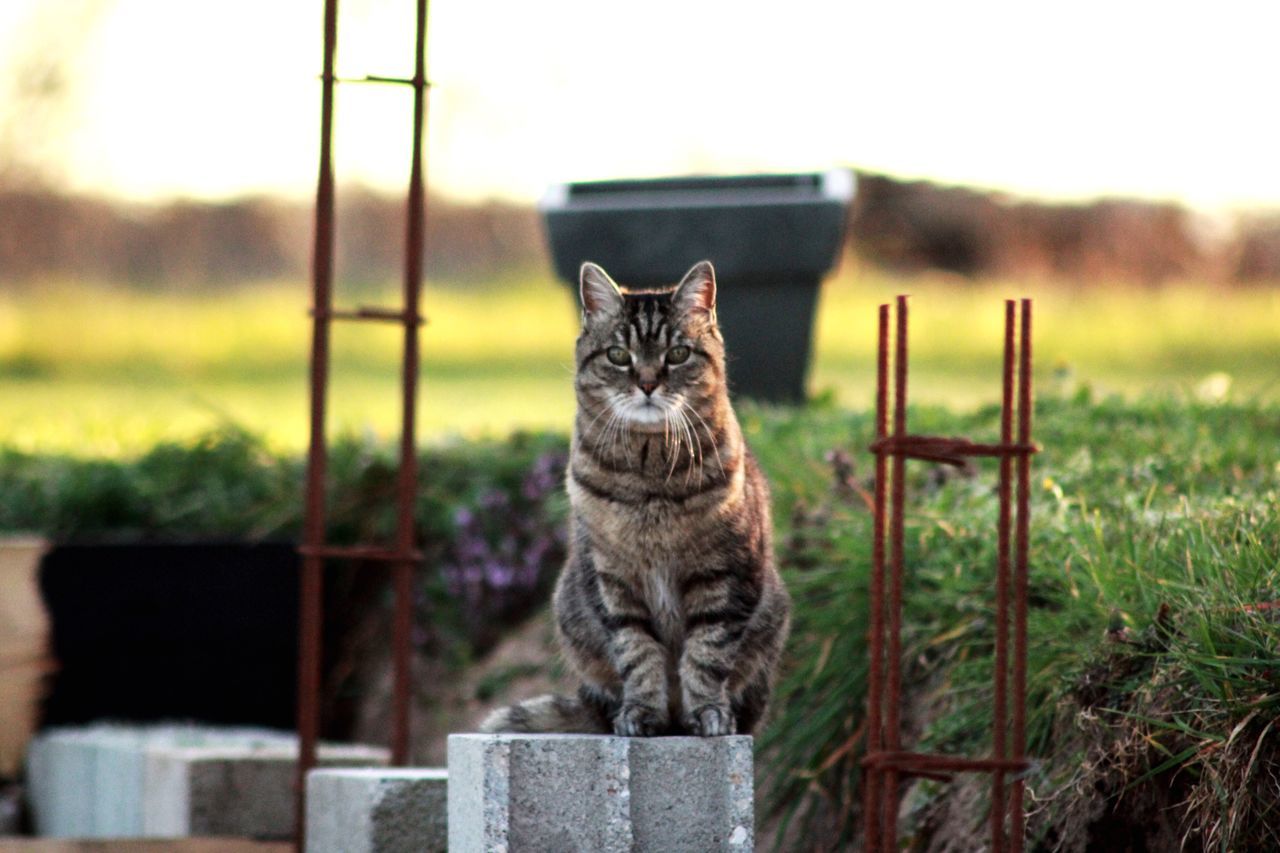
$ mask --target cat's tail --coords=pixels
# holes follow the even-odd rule
[[[569,697],[558,695],[544,695],[493,711],[480,725],[480,731],[490,733],[551,733],[612,734],[612,728],[609,721],[601,709],[593,703],[586,703],[579,697]]]

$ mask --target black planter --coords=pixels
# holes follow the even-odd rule
[[[44,725],[77,724],[103,719],[139,722],[182,719],[214,723],[292,728],[295,720],[298,562],[296,548],[291,544],[201,543],[175,544],[83,544],[54,547],[41,562],[40,587],[52,624],[52,650],[58,665],[43,712]]]
[[[564,184],[551,188],[542,204],[556,274],[576,287],[580,263],[589,260],[600,264],[620,283],[638,286],[673,285],[697,260],[710,259],[716,267],[718,284],[717,311],[729,354],[731,388],[735,393],[773,402],[802,401],[810,349],[813,318],[819,284],[839,253],[854,185],[852,172],[837,172],[780,175],[672,178]]]

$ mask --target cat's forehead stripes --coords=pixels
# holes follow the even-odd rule
[[[655,342],[666,344],[670,339],[670,325],[669,318],[672,302],[670,293],[642,293],[625,295],[625,303],[628,343],[633,346],[640,343]]]

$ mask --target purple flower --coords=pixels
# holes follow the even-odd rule
[[[485,565],[485,574],[488,584],[493,588],[500,590],[509,588],[514,580],[515,572],[509,565],[498,561],[492,561]]]
[[[537,501],[542,499],[549,493],[558,488],[564,474],[566,458],[562,453],[546,453],[538,458],[526,476],[522,486],[522,493],[525,498],[532,501]]]

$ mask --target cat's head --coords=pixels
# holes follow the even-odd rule
[[[582,265],[580,275],[580,295],[582,306],[582,330],[577,343],[577,391],[580,408],[615,413],[634,429],[660,431],[686,406],[698,413],[725,392],[724,347],[715,316],[716,283],[714,269],[708,260],[695,264],[676,286],[656,291],[619,287],[601,267],[589,262]]]

